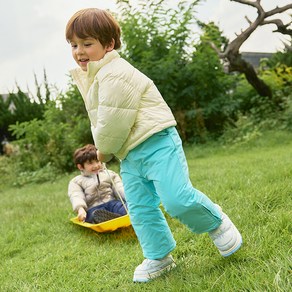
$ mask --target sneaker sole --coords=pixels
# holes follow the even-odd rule
[[[236,227],[230,219],[226,214],[222,212],[222,208],[217,204],[216,205],[218,209],[219,209],[220,213],[225,214],[225,215],[231,222],[231,223],[235,229],[237,235],[237,239],[235,244],[230,249],[226,251],[222,251],[217,247],[220,253],[223,257],[227,257],[231,255],[237,251],[238,250],[239,250],[243,242],[242,237],[240,233]]]
[[[173,261],[170,265],[168,265],[165,267],[156,272],[150,273],[147,277],[143,277],[139,278],[139,276],[133,278],[133,282],[139,282],[144,283],[150,281],[154,279],[171,270],[176,267],[176,265]]]
[[[101,209],[97,209],[93,214],[93,222],[94,224],[98,224],[104,222],[117,218],[121,216],[122,215],[118,214]]]

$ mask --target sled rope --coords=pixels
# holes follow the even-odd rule
[[[117,188],[115,183],[110,175],[105,163],[103,163],[103,166],[108,176],[109,177],[112,184],[115,190],[118,195],[119,198],[128,214],[128,208],[127,208],[121,195]]]

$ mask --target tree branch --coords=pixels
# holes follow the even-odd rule
[[[248,0],[230,0],[230,1],[239,3],[251,6],[257,9],[258,13],[257,18],[252,22],[249,18],[245,17],[248,23],[249,23],[249,27],[245,30],[238,34],[236,38],[228,45],[226,49],[227,54],[229,50],[234,52],[239,50],[241,46],[249,37],[256,29],[259,26],[270,24],[274,24],[278,27],[276,31],[285,34],[291,35],[291,29],[288,29],[288,27],[291,23],[284,25],[280,19],[270,20],[265,19],[276,14],[282,13],[292,8],[292,4],[289,4],[282,7],[277,7],[269,11],[265,12],[259,0],[252,1]]]
[[[243,0],[230,0],[230,1],[239,3],[251,6],[257,8],[258,8],[259,5],[260,7],[260,0],[253,1]]]
[[[277,27],[277,29],[273,32],[279,32],[283,34],[286,34],[292,36],[292,29],[290,29],[288,28],[292,22],[289,23],[285,25],[283,24],[282,20],[278,19],[273,19],[275,20],[264,20],[261,25],[271,24],[275,24]]]
[[[282,7],[278,7],[278,6],[275,8],[267,12],[265,12],[266,16],[265,16],[266,18],[270,16],[284,12],[290,9],[292,9],[292,4],[288,4]],[[233,1],[235,0],[230,0]]]
[[[250,64],[243,60],[239,52],[241,46],[249,37],[256,29],[259,26],[270,24],[275,24],[277,27],[277,32],[285,34],[292,35],[292,30],[288,28],[291,23],[285,24],[279,19],[266,20],[266,18],[277,14],[282,13],[292,8],[292,4],[289,4],[282,7],[277,7],[269,11],[265,12],[261,4],[261,0],[230,0],[230,1],[239,3],[253,7],[257,9],[258,14],[255,20],[251,21],[248,17],[245,17],[248,23],[249,23],[249,27],[236,36],[236,38],[228,44],[224,51],[222,53],[213,43],[211,46],[218,54],[221,59],[226,59],[229,63],[229,71],[237,71],[245,74],[246,78],[250,84],[254,87],[261,96],[267,96],[272,97],[272,92],[268,85],[265,84],[264,81],[258,78],[257,74],[255,70]]]

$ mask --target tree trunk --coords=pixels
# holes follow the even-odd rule
[[[262,80],[258,77],[256,72],[252,65],[247,62],[243,59],[239,53],[235,54],[230,53],[226,56],[230,64],[229,69],[230,72],[236,71],[244,74],[247,80],[254,88],[260,96],[268,96],[266,97],[272,98],[272,91],[270,87]]]
[[[239,52],[240,47],[259,26],[272,24],[277,26],[277,31],[283,34],[292,35],[292,30],[290,29],[291,21],[285,25],[281,19],[271,19],[270,17],[280,14],[287,11],[292,8],[292,4],[288,4],[284,6],[275,8],[269,11],[265,11],[261,4],[261,0],[230,0],[232,1],[253,7],[257,10],[257,16],[255,20],[251,21],[246,17],[249,24],[249,27],[243,31],[231,42],[230,42],[222,53],[214,44],[210,44],[218,53],[220,58],[229,60],[229,72],[236,71],[244,74],[248,82],[253,86],[260,96],[266,96],[272,99],[272,91],[270,87],[262,80],[258,77],[256,72],[252,65],[243,60]]]

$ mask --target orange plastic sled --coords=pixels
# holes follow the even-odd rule
[[[127,227],[131,225],[129,214],[122,216],[117,218],[97,224],[93,224],[85,222],[80,221],[79,222],[78,217],[71,218],[70,221],[71,221],[75,224],[88,228],[93,229],[94,231],[103,233],[104,232],[110,232],[114,231],[119,228],[122,228]]]

